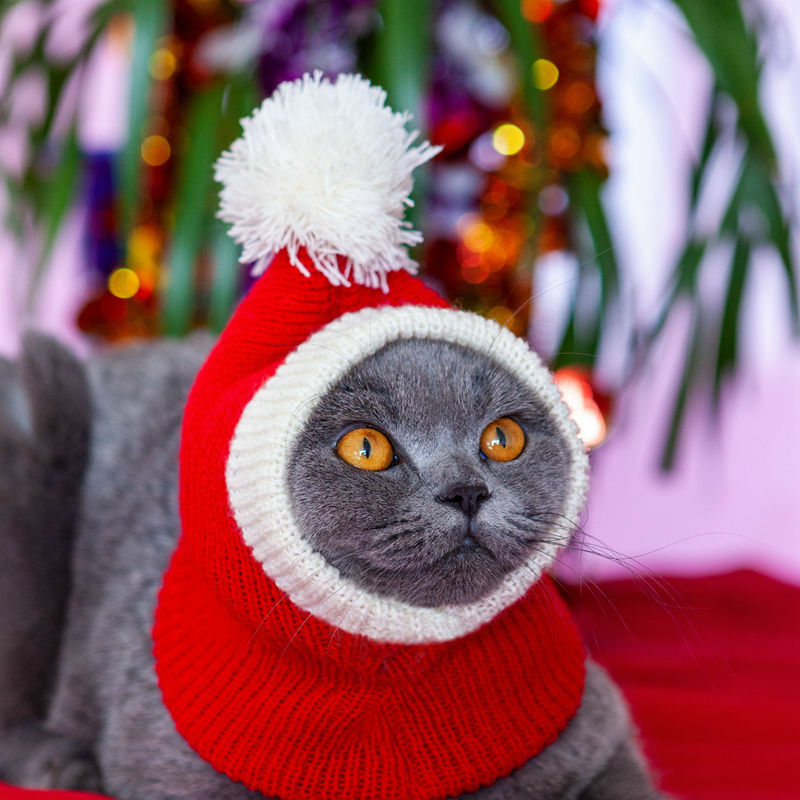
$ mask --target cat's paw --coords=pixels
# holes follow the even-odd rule
[[[74,759],[63,764],[54,765],[50,773],[51,784],[52,788],[59,788],[92,792],[100,792],[102,788],[102,783],[98,769],[93,760],[87,757]]]
[[[26,758],[13,782],[28,788],[73,790],[98,792],[102,790],[102,782],[99,770],[93,758],[81,747],[67,739],[53,737],[42,741]]]

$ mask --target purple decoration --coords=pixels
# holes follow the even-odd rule
[[[117,237],[117,218],[115,206],[114,155],[110,153],[98,152],[85,154],[85,194],[87,210],[87,220],[85,246],[87,264],[90,275],[100,284],[104,284],[108,276],[118,266],[120,258],[120,249]]]
[[[258,72],[261,87],[265,96],[271,94],[278,84],[286,80],[293,80],[314,69],[320,69],[329,75],[356,70],[356,41],[371,31],[376,26],[375,0],[334,0],[330,2],[315,0],[255,0],[248,10],[251,22],[262,31],[262,51],[259,59]]]

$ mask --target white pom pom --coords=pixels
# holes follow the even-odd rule
[[[412,146],[419,133],[404,128],[411,115],[396,113],[385,105],[386,93],[358,75],[340,75],[333,85],[318,72],[296,81],[283,83],[251,116],[242,120],[244,134],[217,160],[214,177],[222,184],[219,218],[231,224],[230,235],[243,246],[241,262],[256,262],[256,271],[261,273],[275,252],[285,248],[293,264],[307,275],[297,251],[305,247],[314,266],[335,285],[355,283],[386,289],[386,273],[401,269],[414,273],[416,266],[404,248],[419,243],[423,237],[402,219],[405,207],[411,205],[412,170],[440,151],[426,142]]]

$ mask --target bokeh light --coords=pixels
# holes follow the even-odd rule
[[[201,13],[207,13],[213,11],[215,11],[220,4],[218,0],[188,0],[189,4],[197,11]]]
[[[484,282],[489,276],[489,270],[485,264],[479,263],[474,265],[468,264],[463,264],[461,268],[461,273],[465,282],[472,284],[479,284]]]
[[[568,209],[569,199],[568,194],[564,188],[556,184],[551,184],[542,188],[539,194],[538,201],[538,206],[541,212],[548,216],[557,216],[564,213]]]
[[[554,4],[553,0],[522,0],[521,7],[522,15],[531,22],[542,22],[548,18],[553,12]]]
[[[151,135],[144,140],[141,147],[141,157],[149,166],[161,166],[170,158],[171,150],[169,143],[163,136],[157,135]]]
[[[581,139],[575,126],[568,124],[561,124],[552,126],[549,139],[549,145],[552,156],[558,161],[567,161],[573,158],[580,152],[581,146]]]
[[[592,387],[585,372],[574,368],[565,367],[555,371],[554,380],[562,394],[564,400],[570,411],[570,415],[578,427],[578,434],[588,449],[594,447],[603,441],[606,435],[606,424],[603,415],[595,401]]]
[[[148,62],[148,70],[151,76],[156,80],[162,81],[167,80],[173,75],[177,67],[177,59],[174,53],[168,48],[159,48],[152,53]]]
[[[501,168],[505,161],[506,156],[496,150],[492,141],[493,137],[491,133],[487,132],[474,140],[469,149],[468,157],[474,165],[485,172],[493,172]]]
[[[129,239],[128,248],[128,258],[137,268],[154,265],[161,247],[161,238],[155,227],[148,225],[140,225],[133,230]]]
[[[473,253],[484,253],[491,247],[494,241],[494,234],[492,228],[483,221],[471,215],[469,221],[465,224],[460,226],[461,236],[465,246]]]
[[[525,144],[525,134],[518,126],[511,123],[503,123],[494,132],[492,139],[492,143],[497,152],[505,156],[515,155],[522,149]]]
[[[123,267],[115,270],[111,273],[108,279],[108,288],[112,295],[121,299],[128,299],[136,295],[140,287],[140,281],[138,275],[133,270]]]
[[[583,81],[575,81],[568,86],[564,91],[562,97],[562,102],[565,109],[569,112],[575,114],[582,114],[588,111],[593,105],[595,100],[595,96],[594,92],[589,84]]]
[[[608,139],[603,133],[591,133],[584,139],[582,150],[582,154],[587,163],[588,163],[596,169],[603,172],[607,170],[608,154]]]
[[[541,90],[549,90],[557,83],[559,76],[559,71],[557,66],[550,60],[543,58],[539,58],[532,64],[532,70],[534,85]]]
[[[491,319],[510,330],[516,335],[520,336],[524,335],[525,327],[522,316],[516,313],[511,309],[504,305],[499,305],[491,308],[487,315]]]

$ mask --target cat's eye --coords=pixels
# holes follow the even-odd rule
[[[485,427],[480,438],[480,450],[487,458],[499,462],[506,462],[516,459],[523,450],[525,443],[525,435],[519,424],[510,418],[503,417],[495,420]]]
[[[370,428],[358,428],[345,433],[339,440],[336,447],[337,454],[346,462],[361,469],[372,471],[385,470],[397,461],[392,446],[388,438],[378,430]]]

